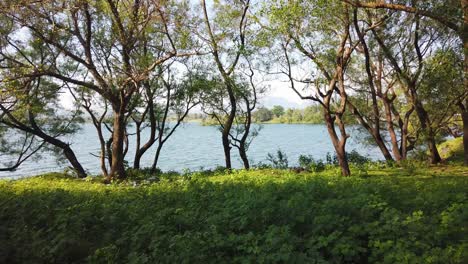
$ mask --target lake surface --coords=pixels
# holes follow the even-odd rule
[[[328,152],[333,154],[334,150],[324,125],[296,124],[264,124],[258,135],[253,141],[248,152],[249,159],[253,165],[262,162],[267,163],[266,157],[268,153],[275,153],[279,149],[286,153],[290,165],[296,165],[299,155],[304,154],[311,155],[317,159],[324,159]],[[186,123],[180,126],[164,146],[157,166],[164,171],[171,170],[181,171],[185,169],[195,170],[215,168],[224,164],[224,158],[221,140],[221,135],[216,126],[203,126],[197,123]],[[88,172],[92,174],[100,173],[99,159],[93,155],[99,155],[99,142],[93,126],[86,123],[79,132],[66,140],[70,142],[79,160]],[[58,164],[53,154],[45,153],[40,160],[27,160],[18,170],[11,172],[0,172],[0,178],[15,178],[53,171],[62,171],[68,164]],[[365,136],[356,130],[347,131],[352,135],[347,144],[347,151],[357,150],[358,152],[375,160],[384,158],[377,148],[364,145],[358,139]],[[142,158],[142,168],[151,166],[155,150],[154,146]],[[232,149],[232,161],[234,167],[241,168],[242,164],[236,149]],[[131,136],[129,151],[126,158],[131,164],[133,160],[135,138]],[[8,159],[4,155],[1,159]]]

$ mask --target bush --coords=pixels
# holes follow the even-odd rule
[[[312,156],[308,155],[309,156],[304,155],[300,155],[298,160],[299,164],[299,166],[306,170],[313,172],[319,172],[324,171],[326,167],[324,162],[321,160],[314,160],[314,158]]]
[[[371,176],[365,179],[357,177],[345,178],[276,170],[252,170],[211,177],[196,177],[189,180],[178,177],[171,181],[162,180],[148,185],[132,186],[124,183],[107,185],[94,181],[86,181],[58,175],[44,176],[15,181],[0,181],[0,263],[245,263],[466,263],[468,249],[466,224],[468,220],[468,179],[464,177],[403,177]]]
[[[346,155],[349,163],[351,163],[357,165],[363,165],[370,162],[371,160],[367,157],[364,156],[360,154],[355,150],[352,150],[349,154],[347,151]]]
[[[288,167],[288,161],[286,153],[283,152],[279,149],[278,148],[276,155],[274,155],[270,153],[268,153],[267,158],[268,161],[271,162],[273,168],[280,169],[287,169]]]

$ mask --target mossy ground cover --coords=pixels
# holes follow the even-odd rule
[[[210,173],[190,173],[182,176],[166,175],[151,180],[133,179],[123,183],[103,184],[99,178],[73,179],[57,173],[14,181],[0,181],[0,263],[223,263],[463,263],[467,263],[468,241],[468,179],[465,168],[454,166],[432,168],[397,168],[369,167],[365,174],[348,178],[336,176],[338,171],[332,168],[320,173],[298,173],[286,170],[260,170]]]

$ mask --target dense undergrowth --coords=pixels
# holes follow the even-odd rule
[[[184,263],[377,263],[467,263],[468,183],[465,167],[445,166],[435,168],[368,168],[365,175],[346,178],[335,176],[339,172],[329,168],[321,172],[295,172],[287,170],[262,169],[249,171],[238,171],[228,174],[221,171],[206,173],[167,174],[157,177],[134,173],[130,181],[105,185],[99,178],[74,179],[58,174],[52,174],[14,181],[0,181],[0,263]]]

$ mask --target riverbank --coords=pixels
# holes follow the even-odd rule
[[[74,179],[58,174],[51,174],[14,181],[0,181],[0,263],[30,263],[34,262],[57,263],[85,262],[102,263],[201,262],[205,263],[232,262],[307,262],[362,263],[366,262],[409,263],[463,263],[467,260],[468,180],[467,168],[452,165],[426,168],[413,165],[393,168],[375,165],[359,177],[358,168],[353,168],[355,176],[348,178],[337,176],[338,171],[331,168],[319,173],[267,169],[261,170],[225,172],[195,172],[182,175],[166,174],[157,176],[135,174],[126,182],[104,185],[99,178]]]

